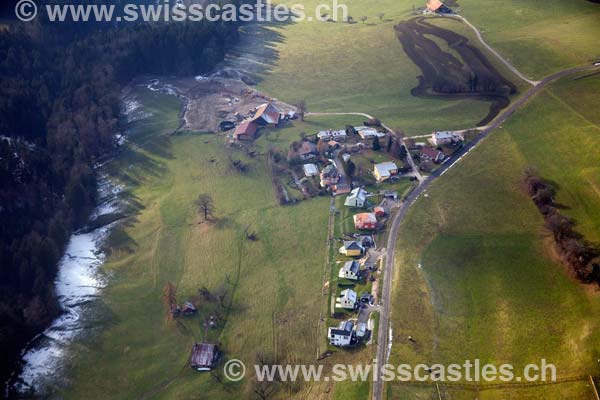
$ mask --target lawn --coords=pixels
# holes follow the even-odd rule
[[[485,40],[493,47],[508,58],[524,74],[538,79],[553,72],[570,67],[588,63],[591,59],[600,57],[600,52],[596,38],[600,36],[600,6],[588,0],[575,0],[571,1],[553,0],[541,2],[534,0],[515,0],[484,2],[477,0],[463,0],[458,2],[461,6],[461,14],[482,31]]]
[[[600,194],[597,190],[600,159],[600,130],[596,111],[599,106],[600,74],[582,79],[565,79],[551,86],[435,183],[411,210],[401,227],[398,244],[392,320],[394,332],[393,362],[434,362],[449,363],[478,358],[484,362],[513,364],[517,369],[544,358],[556,365],[559,379],[598,373],[600,294],[597,288],[580,284],[569,277],[565,268],[553,256],[548,235],[543,228],[543,221],[536,208],[520,188],[519,183],[525,167],[534,166],[543,177],[555,182],[558,188],[557,201],[566,206],[565,212],[577,221],[577,230],[597,244],[600,239]],[[590,398],[590,383],[581,381],[537,388],[486,390],[476,394],[482,399],[528,398],[562,399]],[[408,392],[415,398],[430,398],[433,389],[391,385],[388,389],[388,398],[406,398]],[[448,388],[444,394],[461,399],[473,398],[475,392]],[[415,337],[415,344],[405,340],[408,335]]]
[[[101,333],[87,338],[77,345],[78,352],[69,375],[73,384],[64,393],[65,398],[138,398],[147,395],[158,398],[192,398],[200,393],[218,398],[239,397],[251,389],[245,382],[238,385],[220,384],[207,373],[197,373],[187,366],[191,344],[203,340],[205,309],[220,314],[219,328],[208,330],[207,341],[219,343],[226,358],[238,358],[250,365],[258,352],[273,354],[282,362],[310,363],[316,359],[317,328],[327,225],[328,198],[318,198],[287,207],[278,206],[267,174],[265,156],[250,158],[239,151],[228,149],[219,136],[187,133],[179,136],[167,136],[178,124],[179,103],[173,97],[152,93],[141,87],[136,87],[138,98],[154,116],[132,126],[130,144],[113,164],[115,174],[131,188],[130,198],[138,211],[113,233],[110,244],[111,255],[105,267],[112,280],[97,308]],[[199,296],[197,291],[203,287],[216,294],[225,293],[232,306],[221,307],[199,300],[200,317],[169,321],[163,299],[163,288],[168,281],[177,287],[178,302]],[[202,224],[194,205],[195,198],[204,191],[214,198],[216,209],[214,222]],[[241,159],[252,167],[245,175],[230,168],[230,158]],[[246,240],[245,230],[256,233],[258,241]]]

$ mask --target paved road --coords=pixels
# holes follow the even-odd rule
[[[420,184],[405,200],[393,218],[387,244],[387,254],[384,265],[384,277],[382,296],[382,308],[379,325],[376,358],[376,366],[378,377],[382,366],[387,362],[389,354],[389,328],[392,282],[394,270],[395,249],[399,227],[411,206],[430,185],[434,180],[442,175],[495,130],[499,127],[529,100],[540,92],[549,84],[563,77],[584,71],[595,70],[600,70],[600,67],[592,65],[568,69],[548,76],[527,91],[523,96],[513,103],[495,118],[481,133],[477,138],[467,144],[432,174],[423,180]],[[373,384],[373,400],[381,400],[383,393],[383,383],[381,379],[376,379]]]
[[[464,17],[460,15],[449,15],[449,17],[455,18],[461,20],[474,31],[477,37],[482,45],[499,59],[505,66],[521,79],[534,86],[540,84],[542,81],[535,81],[525,76],[505,58],[489,45],[485,42],[479,30]]]

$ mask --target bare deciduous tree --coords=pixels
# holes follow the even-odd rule
[[[362,16],[360,19],[362,22],[364,24],[368,18],[367,16]]]
[[[298,111],[301,121],[304,121],[304,118],[307,111],[307,105],[305,100],[302,100],[296,104],[296,107]]]
[[[383,21],[385,14],[386,13],[380,12],[382,13],[378,13],[377,15],[381,23]]]
[[[198,196],[196,203],[199,213],[203,215],[205,221],[209,220],[209,217],[213,215],[214,211],[214,201],[211,195],[206,193],[203,193]]]

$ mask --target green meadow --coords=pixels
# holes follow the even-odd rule
[[[597,111],[599,105],[600,75],[563,79],[546,90],[432,185],[426,198],[421,196],[402,225],[398,243],[393,314],[394,342],[392,362],[423,362],[460,363],[477,358],[495,364],[512,363],[519,372],[526,364],[538,362],[543,358],[556,365],[559,379],[595,375],[600,371],[598,365],[600,298],[599,288],[574,281],[553,253],[550,236],[543,228],[543,220],[536,208],[520,187],[521,174],[528,167],[535,167],[541,176],[554,182],[558,188],[557,201],[565,206],[564,212],[577,222],[577,230],[594,243],[600,243],[600,193],[597,185],[600,172],[600,129]],[[527,398],[568,399],[592,398],[589,380],[545,386],[482,390],[476,395],[481,399]],[[409,392],[416,398],[429,398],[436,388],[389,385],[387,398],[405,398]],[[442,388],[451,398],[473,398],[476,391]],[[415,338],[415,344],[405,340],[409,334]]]

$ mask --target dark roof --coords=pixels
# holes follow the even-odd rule
[[[217,358],[218,353],[218,349],[217,345],[213,344],[203,343],[197,343],[192,346],[191,367],[194,368],[212,368]]]
[[[432,147],[423,147],[421,151],[422,154],[427,156],[432,159],[436,159],[441,152],[439,150],[431,148]]]
[[[344,247],[347,249],[353,250],[354,249],[362,250],[362,247],[358,242],[354,241],[345,241],[344,243]]]

